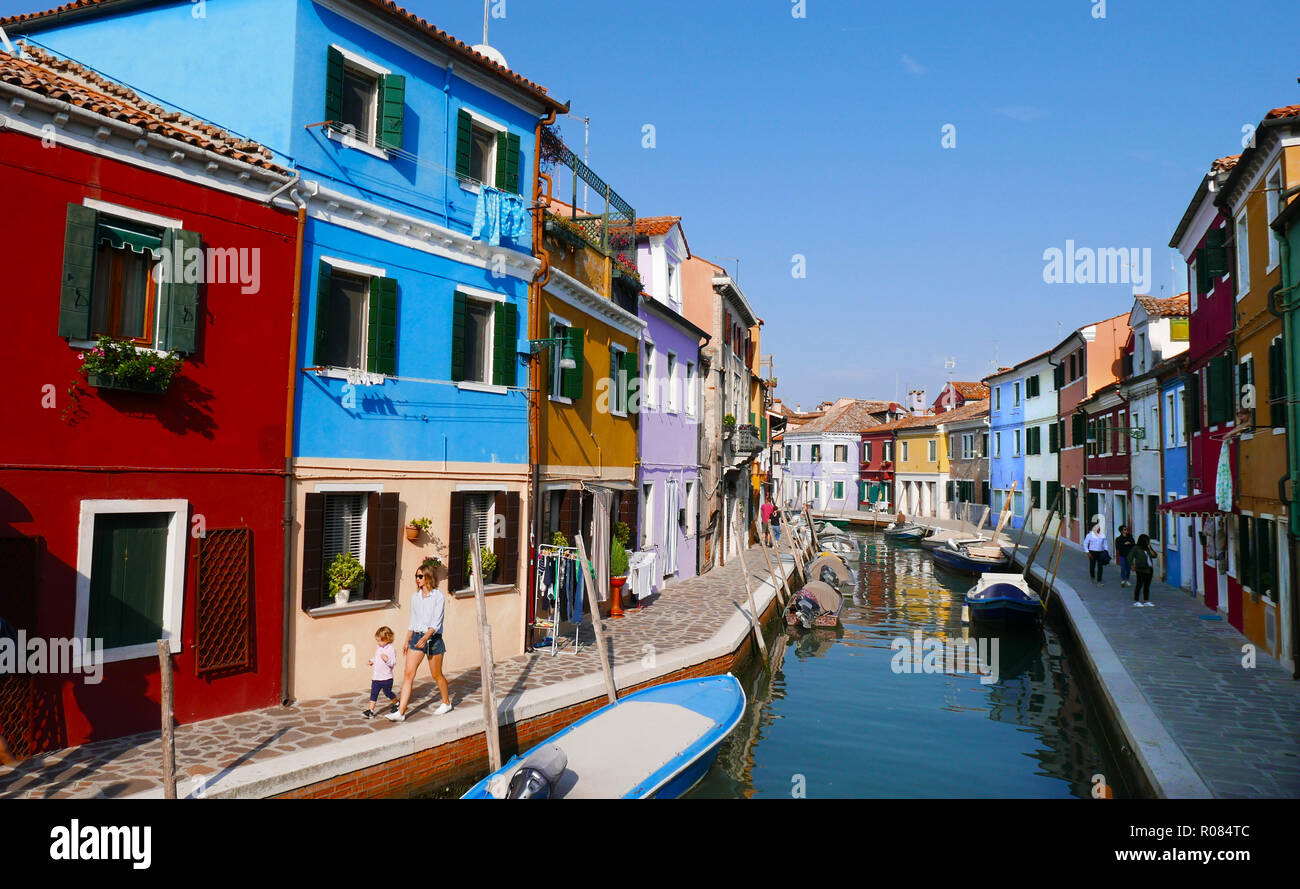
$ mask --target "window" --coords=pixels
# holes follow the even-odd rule
[[[821,451],[821,444],[815,444],[811,446],[811,462],[820,462],[822,458]]]
[[[893,441],[887,441],[882,443],[882,462],[892,462],[893,445]]]
[[[1170,448],[1176,447],[1178,443],[1177,424],[1177,419],[1175,411],[1175,393],[1171,391],[1165,393],[1165,421],[1164,425],[1165,439],[1165,447]]]
[[[695,364],[688,361],[686,373],[686,391],[685,396],[687,416],[695,417],[698,411],[697,392],[697,386]]]
[[[847,445],[834,445],[834,456],[835,462],[847,462]]]
[[[1278,337],[1273,340],[1269,347],[1269,409],[1270,425],[1276,428],[1285,427],[1287,423],[1287,391],[1286,352],[1282,338]]]
[[[1127,426],[1127,411],[1122,410],[1118,412],[1118,426],[1116,439],[1116,452],[1121,455],[1127,454],[1127,447],[1128,431],[1125,427]]]
[[[355,369],[390,375],[395,373],[398,282],[384,276],[384,270],[331,259],[321,259],[318,271],[314,361],[317,366]],[[460,336],[464,336],[464,326],[455,326]]]
[[[645,372],[646,380],[643,389],[643,394],[646,406],[652,408],[657,406],[658,399],[657,354],[653,343],[645,342]]]
[[[838,500],[844,500],[844,484],[841,480],[834,482],[834,495],[833,499]]]
[[[1237,295],[1239,299],[1250,291],[1249,245],[1249,236],[1247,214],[1244,209],[1236,221],[1236,229]]]
[[[789,445],[785,445],[785,459],[787,463],[791,461],[792,455],[792,447]]]
[[[937,442],[933,439],[927,440],[927,460],[932,463],[937,462]]]
[[[1038,397],[1041,393],[1041,385],[1040,376],[1036,374],[1026,379],[1026,398]]]
[[[327,569],[336,556],[343,553],[351,553],[360,563],[365,561],[367,495],[360,493],[330,493],[325,495],[325,513],[323,542],[324,564]],[[332,594],[326,589],[325,598],[320,605],[332,600]],[[360,596],[363,590],[353,590],[354,595]]]
[[[1012,456],[1017,457],[1021,456],[1022,450],[1022,431],[1018,429],[1013,431],[1013,452]]]
[[[155,309],[158,287],[151,272],[156,263],[154,249],[162,245],[162,230],[101,217],[98,226],[94,286],[91,304],[92,320],[90,334],[95,337],[103,335],[130,340],[141,346],[152,347],[155,341],[154,333]]]
[[[1158,542],[1161,538],[1161,523],[1158,510],[1159,500],[1158,496],[1153,494],[1146,497],[1147,503],[1147,533],[1153,542]]]
[[[1069,357],[1069,380],[1073,381],[1079,377],[1077,353],[1072,353]]]
[[[901,461],[905,463],[909,461],[909,442],[903,441],[901,444]]]
[[[872,460],[872,441],[866,441],[862,443],[863,455],[862,462],[870,464]]]
[[[486,548],[490,551],[494,551],[494,511],[495,495],[489,492],[465,494],[464,503],[464,526],[466,538],[480,549]],[[472,556],[466,555],[466,564],[472,566]]]
[[[610,396],[609,401],[611,413],[621,416],[627,416],[629,403],[629,392],[633,374],[628,373],[629,368],[628,361],[629,351],[625,348],[615,344],[611,344],[610,351]]]
[[[795,458],[798,462],[802,460],[802,445],[795,445]]]
[[[696,521],[697,511],[695,501],[696,486],[694,481],[686,481],[685,516],[685,535],[689,537],[696,535]]]
[[[370,146],[381,149],[401,147],[403,142],[405,77],[394,74],[360,56],[336,46],[331,46],[328,51],[325,102],[325,120],[331,122],[330,134],[339,133],[344,137],[345,143],[355,147]]]
[[[813,501],[820,501],[820,481],[813,481]]]
[[[106,662],[156,656],[156,640],[166,637],[173,652],[180,652],[182,608],[185,579],[186,526],[189,505],[185,500],[87,501],[81,503],[80,536],[75,634],[82,638],[102,638]]]
[[[1013,407],[1021,405],[1021,385],[1019,381],[1013,382]]]
[[[460,330],[464,351],[463,380],[486,383],[491,382],[492,356],[492,328],[493,304],[478,300],[468,299],[465,304],[464,326]]]
[[[1000,410],[1001,406],[1000,402],[1001,400],[1000,398],[1001,386],[994,388],[993,392],[994,394],[994,410]]]
[[[985,457],[989,456],[989,433],[984,431],[981,435],[981,447],[980,456]]]
[[[680,290],[680,281],[677,265],[669,260],[667,267],[667,300],[675,305],[680,305],[682,301]]]
[[[677,356],[669,351],[666,355],[666,364],[667,408],[669,412],[675,413],[679,412],[680,403],[677,373],[678,369]]]
[[[1234,410],[1244,410],[1243,404],[1248,385],[1254,389],[1255,380],[1253,356],[1247,356],[1239,361],[1237,383],[1232,406]],[[1249,410],[1252,416],[1258,408],[1258,394],[1257,389],[1254,393],[1256,401],[1255,406]]]
[[[653,543],[654,513],[654,482],[649,482],[642,485],[642,508],[643,514],[642,537],[642,549],[650,549]]]
[[[1270,225],[1277,215],[1279,210],[1281,190],[1281,176],[1280,168],[1274,170],[1268,177],[1266,185],[1266,225]],[[1267,236],[1268,248],[1268,270],[1272,270],[1279,263],[1279,245],[1276,237],[1269,232]]]
[[[994,435],[994,449],[993,456],[1001,458],[1001,432],[996,432]]]

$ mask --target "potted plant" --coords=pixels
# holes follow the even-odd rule
[[[352,590],[359,588],[365,577],[364,566],[349,552],[343,552],[335,556],[328,569],[329,590],[334,596],[336,604],[345,604],[349,601]]]
[[[493,551],[486,547],[480,548],[480,560],[483,571],[483,581],[485,584],[493,582],[495,578],[497,566],[497,556]],[[473,569],[471,564],[468,573],[472,575]]]
[[[420,533],[427,533],[431,530],[432,523],[430,519],[426,517],[419,517],[410,521],[406,527],[406,536],[408,540],[415,541]]]
[[[80,355],[80,371],[92,388],[112,389],[151,394],[160,394],[166,391],[184,360],[175,351],[162,356],[154,350],[138,348],[131,342],[101,335],[94,347]]]
[[[613,527],[614,538],[611,544],[610,577],[611,587],[611,616],[622,615],[622,590],[626,583],[629,569],[629,560],[627,545],[630,538],[630,528],[626,523],[616,522]]]
[[[734,415],[730,414],[726,414],[723,419],[723,437],[725,438],[730,437],[736,426],[736,419]]]
[[[569,543],[568,539],[564,533],[559,531],[556,531],[551,534],[550,545],[558,547],[568,547]]]

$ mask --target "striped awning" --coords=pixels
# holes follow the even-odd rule
[[[1191,496],[1164,503],[1158,504],[1157,510],[1182,515],[1196,515],[1203,516],[1221,513],[1216,501],[1215,492],[1203,492]]]
[[[102,221],[97,226],[97,240],[101,243],[108,243],[111,247],[119,249],[126,248],[138,253],[154,252],[160,250],[162,243],[161,237],[124,226],[109,223]]]

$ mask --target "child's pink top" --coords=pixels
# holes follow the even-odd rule
[[[392,643],[378,646],[373,657],[373,668],[372,679],[376,681],[384,681],[393,678],[396,659]]]

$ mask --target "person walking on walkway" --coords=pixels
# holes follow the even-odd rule
[[[441,697],[441,703],[434,715],[443,715],[453,709],[447,681],[442,671],[442,662],[446,649],[442,636],[445,607],[445,595],[435,585],[434,572],[435,562],[427,558],[416,571],[418,588],[412,599],[408,638],[403,641],[402,651],[405,667],[398,710],[385,715],[387,719],[397,722],[404,721],[421,660],[427,658],[431,674],[437,684]]]
[[[1120,525],[1119,530],[1119,536],[1115,539],[1116,556],[1121,574],[1121,587],[1128,587],[1131,570],[1129,556],[1135,542],[1127,525]]]
[[[1135,575],[1134,596],[1133,607],[1154,607],[1154,603],[1149,601],[1150,585],[1153,577],[1155,561],[1158,557],[1150,543],[1150,539],[1148,535],[1142,533],[1138,538],[1133,548],[1130,552],[1130,561]]]
[[[1100,586],[1104,585],[1102,577],[1104,567],[1110,560],[1110,555],[1108,549],[1108,542],[1099,525],[1095,525],[1084,540],[1084,547],[1089,559],[1089,574],[1095,585]]]

